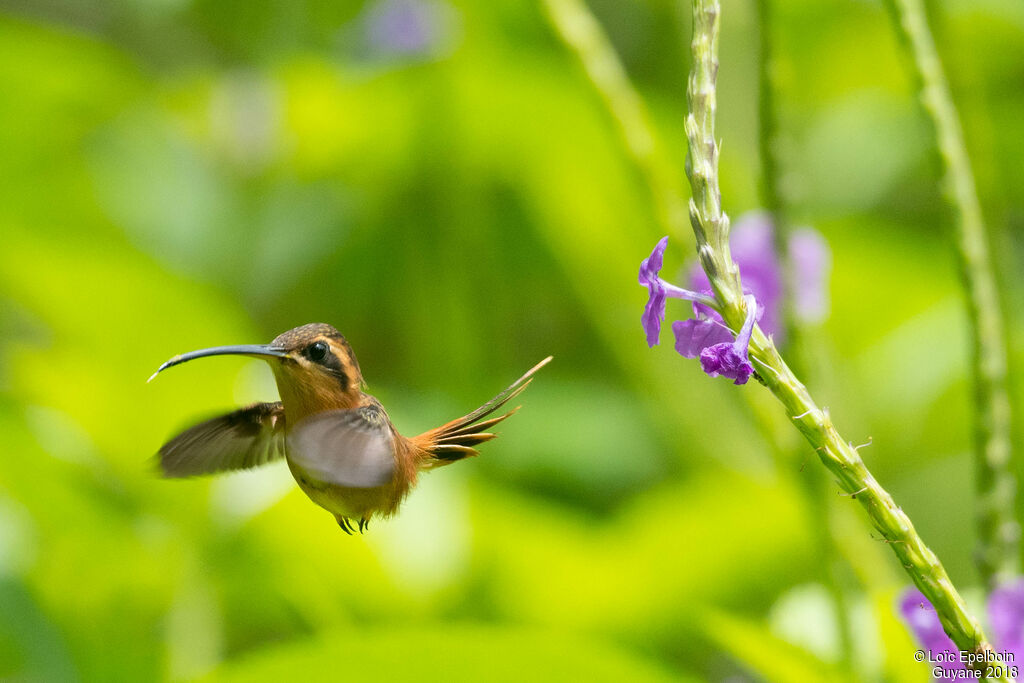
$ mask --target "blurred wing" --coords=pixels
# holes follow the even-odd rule
[[[161,448],[158,455],[160,469],[165,477],[184,477],[257,467],[285,456],[285,442],[284,437],[285,415],[282,402],[259,403],[203,422],[179,434]]]
[[[395,470],[394,437],[387,419],[382,410],[375,406],[367,406],[355,410],[322,412],[305,418],[294,427],[288,438],[289,459],[316,480],[345,487],[370,488],[385,485],[391,481]]]

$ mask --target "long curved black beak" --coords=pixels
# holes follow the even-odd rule
[[[283,349],[269,345],[233,345],[208,348],[177,355],[161,365],[146,382],[151,382],[160,372],[168,368],[194,359],[219,355],[239,355],[255,357],[287,357],[287,352]]]

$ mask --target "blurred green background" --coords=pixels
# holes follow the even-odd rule
[[[887,547],[801,443],[765,390],[708,378],[664,343],[649,351],[638,320],[647,294],[636,282],[636,269],[665,229],[602,101],[538,3],[517,1],[397,3],[176,0],[3,0],[0,11],[0,678],[12,680],[310,680],[903,681],[928,679],[892,606],[907,579]],[[801,336],[806,381],[848,438],[875,443],[862,453],[963,588],[978,584],[973,564],[968,337],[932,138],[883,6],[876,2],[820,3],[804,0],[779,6],[775,22],[782,185],[794,219],[818,228],[833,246],[832,318]],[[214,411],[277,395],[269,370],[261,363],[223,357],[181,367],[146,385],[148,374],[173,354],[210,345],[266,342],[283,330],[311,321],[330,322],[348,336],[370,385],[402,432],[412,435],[469,411],[549,353],[556,357],[521,398],[524,407],[480,457],[425,476],[397,518],[351,538],[296,488],[283,465],[212,479],[160,481],[149,458],[174,431]],[[958,101],[1004,285],[1014,371],[1024,366],[1024,196],[1019,189],[1024,155],[1024,5],[1010,0],[935,2],[934,28]],[[650,110],[665,159],[682,175],[690,8],[667,0],[590,2]],[[758,207],[756,10],[752,2],[728,3],[724,15],[720,83],[723,197],[733,218]],[[692,236],[676,233],[665,264],[668,277],[692,254]],[[1011,382],[1015,404],[1024,400],[1024,374]]]

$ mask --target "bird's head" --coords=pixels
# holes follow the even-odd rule
[[[159,367],[150,380],[165,369],[194,359],[218,355],[239,355],[259,358],[268,362],[273,369],[281,397],[291,421],[322,410],[350,409],[355,406],[363,380],[357,360],[345,337],[332,326],[321,323],[311,323],[282,333],[269,344],[222,346],[194,351],[176,356]]]

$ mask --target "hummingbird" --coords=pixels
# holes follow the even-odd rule
[[[288,330],[268,344],[212,347],[175,356],[161,365],[148,381],[152,381],[163,370],[195,359],[219,355],[238,355],[259,358],[271,364],[281,401],[253,404],[197,424],[164,443],[157,455],[159,469],[166,478],[179,478],[252,468],[284,458],[300,489],[316,504],[332,514],[344,532],[364,531],[373,517],[391,517],[414,486],[420,471],[429,471],[477,454],[476,446],[497,436],[490,429],[516,412],[517,407],[495,417],[489,417],[527,388],[536,372],[553,358],[548,356],[488,402],[469,413],[410,439],[398,433],[380,402],[368,393],[354,352],[345,337],[329,324],[313,323]]]

